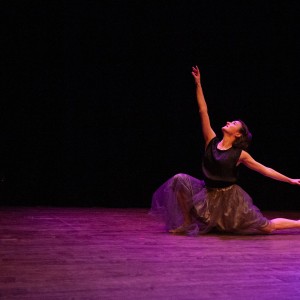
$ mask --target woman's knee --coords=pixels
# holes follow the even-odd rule
[[[188,175],[183,173],[179,173],[173,176],[174,181],[175,180],[182,180],[186,179]]]
[[[179,174],[174,175],[172,179],[172,184],[174,188],[178,188],[179,187],[186,181],[187,175],[182,173],[177,173]]]

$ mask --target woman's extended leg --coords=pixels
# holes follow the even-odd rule
[[[270,223],[266,226],[261,229],[263,232],[270,233],[276,230],[284,229],[299,228],[300,228],[300,220],[294,220],[283,218],[277,218],[270,220]]]

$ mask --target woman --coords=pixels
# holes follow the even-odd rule
[[[243,121],[239,120],[228,122],[222,129],[223,137],[220,141],[211,127],[206,103],[201,86],[199,69],[196,65],[192,71],[196,86],[196,94],[202,126],[202,130],[205,143],[205,151],[202,166],[204,180],[197,179],[185,174],[177,174],[161,186],[153,195],[151,213],[156,214],[161,213],[165,220],[167,230],[172,233],[194,235],[214,230],[239,234],[260,233],[270,233],[277,229],[300,228],[300,220],[294,220],[279,218],[269,220],[263,216],[257,207],[253,205],[251,197],[237,184],[237,166],[241,164],[268,177],[291,184],[300,185],[300,179],[292,179],[255,161],[246,150],[251,140],[251,134]]]

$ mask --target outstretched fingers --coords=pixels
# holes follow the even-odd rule
[[[299,185],[300,187],[300,179],[292,179],[292,184],[297,185]]]

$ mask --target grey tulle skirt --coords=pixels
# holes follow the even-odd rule
[[[162,217],[166,226],[166,230],[170,230],[178,228],[184,222],[182,211],[178,201],[178,197],[183,195],[192,219],[192,224],[187,229],[186,234],[191,235],[196,235],[200,233],[205,233],[216,230],[220,232],[224,232],[240,234],[253,234],[261,232],[261,229],[269,224],[269,220],[263,216],[259,209],[254,205],[250,196],[239,186],[235,184],[225,188],[206,188],[203,180],[200,180],[186,174],[177,174],[157,189],[153,196],[150,214]]]

